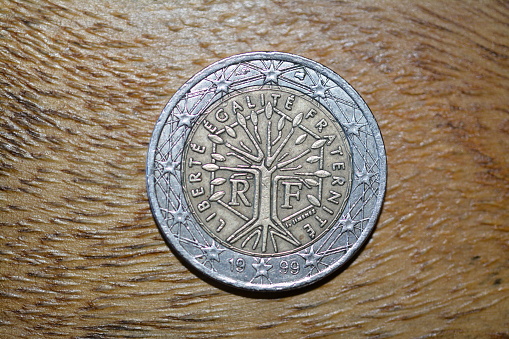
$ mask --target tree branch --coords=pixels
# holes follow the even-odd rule
[[[258,170],[249,168],[237,167],[221,166],[220,165],[218,169],[223,170],[229,170],[235,172],[242,172],[251,173],[257,175],[259,174]]]
[[[304,156],[310,152],[312,150],[308,149],[303,152],[295,157],[290,159],[283,162],[278,163],[276,166],[278,169],[286,166]]]
[[[267,157],[271,158],[271,147],[272,149],[271,140],[271,122],[269,119],[267,126]]]
[[[225,145],[227,147],[233,151],[239,154],[244,156],[249,159],[255,162],[260,162],[263,158],[263,156],[259,154],[259,155],[255,157],[255,156],[240,149],[234,146],[227,142]]]
[[[258,153],[257,157],[252,156],[252,158],[248,157],[254,161],[258,162],[262,161],[265,154],[264,153],[261,148],[259,143],[258,142],[253,136],[252,134],[247,127],[247,124],[245,118],[242,114],[238,113],[237,114],[237,121],[239,124],[244,130],[255,147]]]
[[[274,161],[275,160],[286,145],[293,134],[295,129],[296,128],[292,127],[289,132],[285,138],[278,147],[276,151],[273,155],[267,157],[267,167],[270,167]]]
[[[252,162],[247,159],[241,155],[238,154],[234,152],[229,152],[225,155],[230,156],[228,155],[234,156],[243,161],[249,165],[252,165]]]
[[[282,137],[282,133],[280,129],[278,132],[278,133],[277,137],[271,142],[271,145],[275,145],[281,138]]]

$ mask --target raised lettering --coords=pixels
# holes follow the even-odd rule
[[[341,156],[345,155],[344,154],[342,150],[341,146],[338,146],[338,149],[336,150],[331,151],[330,154],[332,155],[339,154]]]
[[[320,226],[322,229],[327,222],[327,219],[323,219],[325,220],[321,219],[317,214],[315,217],[315,218],[320,224]]]
[[[232,194],[230,202],[228,204],[232,206],[236,206],[240,205],[238,201],[237,202],[237,197],[240,198],[240,199],[245,206],[251,206],[251,204],[245,195],[249,188],[250,187],[248,181],[243,179],[234,179],[230,178],[230,181],[232,185]],[[242,188],[240,190],[239,188],[239,184],[242,184]]]
[[[188,163],[189,168],[191,168],[196,165],[200,165],[203,164],[199,161],[196,161],[191,157],[190,156]]]
[[[198,145],[194,143],[191,143],[190,146],[192,150],[198,153],[202,154],[206,151],[206,147],[204,146]]]
[[[205,192],[203,187],[198,187],[200,188],[193,189],[191,190],[191,194],[193,197],[197,197],[203,195]]]
[[[199,212],[203,212],[208,209],[209,209],[211,205],[210,205],[209,201],[205,200],[198,204],[197,203],[197,208]]]
[[[203,174],[200,172],[196,173],[191,173],[189,176],[189,181],[192,182],[201,182],[202,180],[201,175]]]
[[[336,185],[342,186],[346,183],[346,179],[343,177],[339,177],[333,176],[333,180],[331,185],[333,186]]]
[[[272,93],[271,95],[273,99],[273,106],[275,107],[277,106],[277,102],[278,100],[281,96],[280,94]]]
[[[289,272],[294,275],[298,274],[300,270],[300,266],[298,262],[296,261],[291,261],[290,264],[286,260],[282,260],[280,263],[279,268],[280,266],[280,270],[279,272],[283,274],[287,274]]]
[[[205,128],[206,129],[211,133],[215,133],[217,131],[217,127],[215,126],[207,120],[205,119],[203,122],[203,124]]]
[[[328,124],[326,120],[322,118],[322,119],[317,122],[315,126],[316,129],[317,127],[318,132],[321,133],[325,127],[326,128],[328,125]]]
[[[302,188],[302,183],[288,182],[281,182],[284,186],[284,204],[280,206],[282,207],[280,208],[291,209],[294,207],[290,205],[290,198],[293,197],[298,201],[300,200],[300,191]],[[292,185],[298,188],[299,189],[295,192],[291,192]]]
[[[256,106],[255,104],[252,104],[250,96],[246,95],[245,99],[246,98],[247,107],[252,109],[253,108],[257,107]]]
[[[264,93],[261,93],[260,96],[260,102],[262,107],[266,106],[265,105],[265,97]]]
[[[234,272],[234,270],[239,273],[243,272],[245,270],[246,264],[243,258],[238,258],[234,261],[233,257],[232,259],[231,257],[228,261],[230,264],[231,271]]]
[[[323,137],[326,139],[328,139],[327,146],[330,146],[335,139],[336,137],[336,135],[327,135]]]
[[[238,101],[233,101],[232,104],[232,109],[234,113],[238,113],[238,111],[242,111],[245,109],[238,103],[236,102]]]
[[[287,99],[285,105],[285,109],[289,110],[290,111],[292,110],[294,101],[295,101],[295,95],[290,95]]]
[[[307,224],[303,226],[304,229],[308,234],[311,239],[314,239],[316,235],[316,233],[313,229],[310,224]]]
[[[333,163],[332,166],[332,170],[345,170],[345,163],[343,162],[339,162],[337,163]]]
[[[328,192],[332,195],[328,198],[327,197],[327,201],[331,202],[337,205],[340,203],[337,199],[342,197],[342,194],[338,192],[336,192],[332,190],[331,190]]]
[[[332,215],[334,214],[334,212],[326,206],[322,206],[323,210]]]
[[[310,109],[310,110],[305,116],[306,119],[313,118],[314,118],[317,113],[318,112],[314,109]]]
[[[215,117],[217,121],[222,123],[228,120],[229,116],[224,110],[225,109],[221,108],[217,110],[215,114]]]
[[[216,229],[217,232],[221,232],[221,231],[224,227],[226,224],[226,223],[221,217],[219,220],[220,224],[219,225]]]

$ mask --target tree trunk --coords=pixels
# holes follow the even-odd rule
[[[268,236],[269,228],[273,223],[271,213],[271,201],[272,179],[272,175],[273,171],[268,170],[263,164],[260,168],[260,187],[258,192],[260,197],[259,202],[259,207],[258,224],[262,225],[262,252],[266,252],[267,248]]]

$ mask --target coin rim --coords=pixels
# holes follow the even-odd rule
[[[251,291],[256,291],[260,292],[293,290],[308,286],[335,272],[353,259],[362,247],[366,244],[374,229],[380,214],[386,192],[387,180],[387,164],[385,148],[380,129],[370,109],[360,95],[347,81],[330,69],[319,63],[301,56],[280,52],[252,52],[230,56],[216,62],[198,72],[180,87],[164,107],[156,123],[150,139],[147,155],[146,172],[146,182],[147,194],[151,210],[159,230],[168,246],[182,258],[184,259],[186,264],[212,279],[233,287]],[[379,174],[380,178],[377,196],[370,218],[365,228],[353,246],[341,257],[331,265],[316,274],[299,280],[273,284],[256,284],[233,279],[202,268],[195,264],[196,260],[192,257],[184,247],[177,242],[171,240],[164,230],[160,222],[164,219],[159,209],[154,183],[155,163],[155,155],[160,136],[167,120],[173,109],[195,85],[211,74],[225,67],[240,63],[255,60],[281,60],[299,64],[312,69],[330,79],[349,95],[352,100],[358,105],[369,126],[372,127],[373,137],[376,143],[376,148],[379,154]]]

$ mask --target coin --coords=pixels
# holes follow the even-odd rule
[[[345,265],[362,247],[372,232],[382,205],[386,184],[386,158],[381,134],[372,113],[357,92],[341,77],[329,69],[311,60],[291,54],[274,52],[255,52],[229,57],[202,70],[180,88],[166,106],[157,122],[150,142],[147,160],[147,189],[152,212],[162,235],[173,250],[190,265],[207,276],[229,286],[255,291],[280,291],[300,288],[314,283]]]

